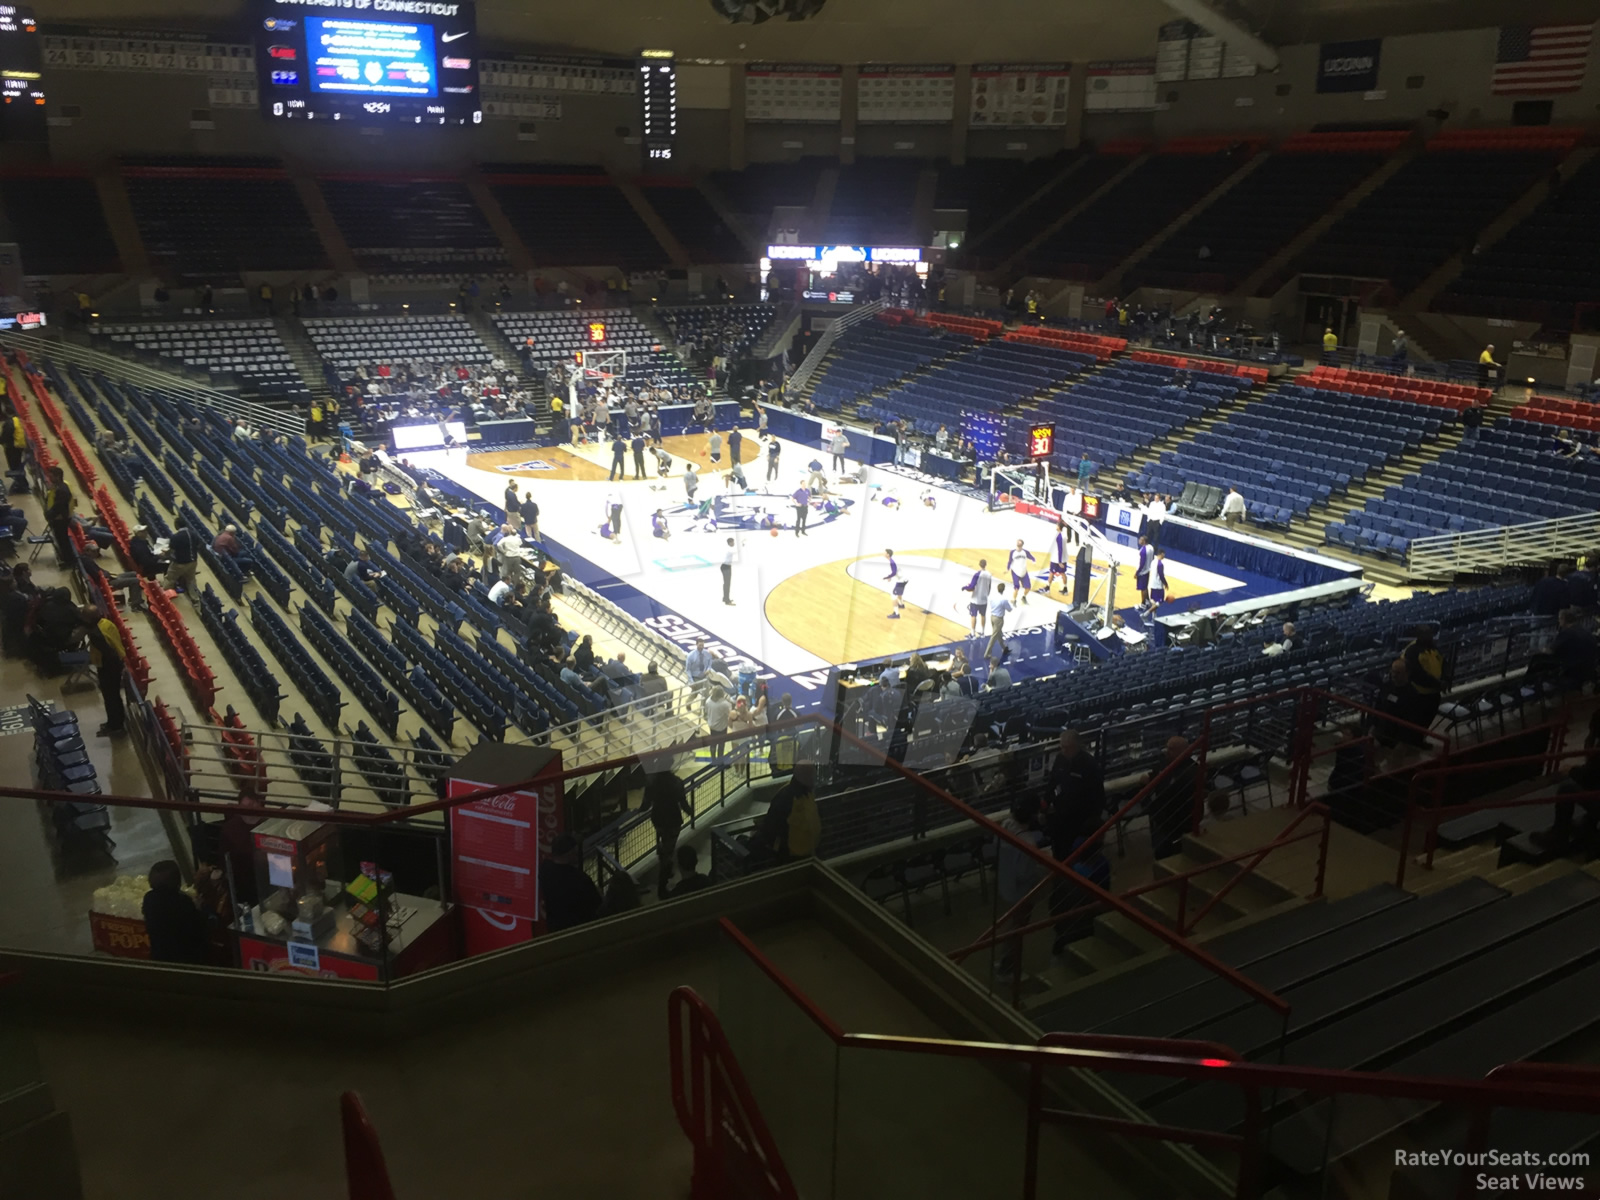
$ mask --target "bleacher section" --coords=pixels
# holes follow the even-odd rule
[[[1230,291],[1380,166],[1408,137],[1404,131],[1371,133],[1306,133],[1285,140],[1259,167],[1136,264],[1123,281],[1123,291],[1143,285]]]
[[[651,232],[601,167],[523,167],[512,173],[486,173],[485,178],[504,213],[537,264],[552,266],[592,266],[615,265],[626,271],[647,270],[666,266],[666,255]]]
[[[773,208],[778,206],[807,207],[812,203],[820,171],[835,164],[830,159],[803,159],[793,163],[751,163],[740,171],[722,170],[711,173],[712,183],[726,199],[732,211],[748,221],[759,239],[765,240]]]
[[[1281,524],[1306,515],[1315,504],[1324,503],[1400,455],[1418,449],[1424,441],[1457,421],[1462,409],[1475,401],[1463,395],[1426,391],[1423,384],[1407,391],[1405,381],[1389,377],[1384,385],[1313,375],[1307,383],[1286,385],[1176,449],[1163,454],[1160,461],[1128,477],[1127,486],[1139,491],[1179,495],[1191,484],[1223,489],[1238,487],[1252,520]]]
[[[966,236],[968,240],[986,232],[998,221],[1070,164],[1076,155],[1063,151],[1053,156],[1033,159],[970,159],[962,165],[943,164],[939,168],[934,205],[935,209],[965,209],[967,213]]]
[[[1057,427],[1052,467],[1074,478],[1080,457],[1086,453],[1102,472],[1181,426],[1250,391],[1249,379],[1195,372],[1185,386],[1173,385],[1175,373],[1171,367],[1122,359],[1061,392],[1047,397],[1037,405],[1037,416],[1050,418]],[[1007,431],[1007,449],[1019,453],[1025,450],[1026,426],[1035,414],[1015,420]]]
[[[1464,271],[1433,304],[1433,308],[1456,313],[1541,321],[1553,331],[1571,330],[1576,305],[1594,303],[1599,298],[1594,281],[1600,274],[1600,225],[1594,218],[1600,207],[1600,156],[1589,161],[1501,240],[1468,261]]]
[[[268,397],[280,397],[294,400],[309,399],[309,395],[273,322],[267,319],[232,321],[144,324],[101,324],[91,332],[110,341],[112,349],[169,366],[175,363],[209,372],[215,382],[237,381],[243,391]]]
[[[1096,364],[1093,355],[1019,342],[993,340],[945,360],[929,372],[901,385],[857,411],[861,417],[887,421],[905,417],[916,434],[933,435],[941,424],[959,433],[963,416],[972,411],[995,414],[1066,382]]]
[[[363,270],[384,273],[496,273],[509,267],[502,247],[464,183],[445,177],[398,180],[380,175],[324,176],[317,180],[330,212]]]
[[[704,382],[704,377],[693,374],[673,352],[661,346],[657,335],[626,310],[610,309],[591,313],[542,311],[493,314],[493,321],[511,348],[520,353],[527,338],[533,337],[532,360],[536,366],[570,362],[575,351],[600,348],[625,350],[628,354],[626,379],[633,388],[654,380],[672,388]],[[588,325],[592,319],[604,319],[607,334],[603,347],[596,347],[589,338]]]
[[[89,176],[77,171],[36,168],[25,171],[14,169],[0,176],[0,198],[14,238],[20,245],[23,269],[31,275],[108,273],[120,270],[117,249],[102,212],[96,185]]]
[[[921,163],[916,160],[885,158],[867,158],[841,167],[824,233],[824,241],[830,244],[867,245],[919,245],[911,222]]]
[[[1413,539],[1455,532],[1467,532],[1594,512],[1600,494],[1600,456],[1586,450],[1571,458],[1557,453],[1556,430],[1563,428],[1589,435],[1600,430],[1600,407],[1583,402],[1539,397],[1449,451],[1366,504],[1324,527],[1327,542],[1347,549],[1403,559]]]
[[[1435,136],[1417,158],[1408,163],[1340,219],[1281,274],[1263,287],[1263,294],[1272,294],[1295,272],[1389,280],[1397,297],[1404,297],[1452,255],[1470,249],[1477,235],[1515,200],[1556,166],[1578,139],[1579,131],[1550,127],[1448,131]]]
[[[328,267],[326,254],[292,181],[280,166],[129,166],[122,169],[126,192],[152,265],[168,279],[198,282],[236,281],[242,270],[309,271]]]
[[[1030,271],[1086,280],[1098,279],[1247,162],[1255,149],[1254,144],[1225,139],[1177,139],[1164,145],[1159,152],[1062,227],[1049,235],[1028,254]]]
[[[842,333],[817,378],[811,398],[819,409],[835,411],[940,359],[959,352],[974,344],[972,336],[952,333],[933,327],[913,325],[902,326],[870,319]]]
[[[1058,183],[1044,192],[977,246],[968,257],[975,267],[995,266],[1009,258],[1065,212],[1076,206],[1128,166],[1130,161],[1146,149],[1141,142],[1106,143]]]
[[[323,359],[343,374],[358,368],[400,363],[421,362],[476,365],[488,363],[494,356],[465,317],[457,314],[408,317],[312,318],[303,322],[311,342]]]
[[[744,354],[761,336],[773,319],[777,308],[769,303],[662,307],[655,309],[655,315],[681,343],[690,342],[697,346],[708,346],[733,358]]]
[[[1297,623],[1297,648],[1274,658],[1262,657],[1262,642],[1270,633],[1265,628],[1228,640],[1214,652],[1170,649],[1114,657],[1094,665],[1017,683],[1003,691],[983,693],[979,699],[980,714],[991,726],[1002,729],[1017,719],[1029,726],[1030,737],[1043,738],[1062,728],[1089,730],[1128,721],[1153,723],[1148,730],[1133,729],[1131,744],[1121,748],[1122,761],[1101,760],[1108,778],[1160,745],[1169,734],[1183,728],[1184,714],[1293,686],[1312,685],[1355,697],[1368,694],[1367,677],[1385,668],[1421,622],[1436,626],[1441,647],[1484,644],[1490,624],[1513,619],[1553,629],[1553,621],[1518,616],[1526,611],[1528,589],[1520,584],[1503,587],[1452,592],[1303,612]],[[1272,722],[1262,723],[1277,737],[1281,731]]]
[[[1600,883],[1580,871],[1515,894],[1476,878],[1418,897],[1384,884],[1328,904],[1305,906],[1231,931],[1206,945],[1221,961],[1288,1002],[1283,1019],[1178,954],[1130,968],[1111,985],[1068,995],[1035,1014],[1042,1028],[1110,1036],[1175,1037],[1229,1046],[1244,1058],[1329,1070],[1381,1070],[1404,1076],[1480,1081],[1503,1063],[1561,1059],[1560,1047],[1582,1045],[1600,1019],[1593,991],[1600,979],[1600,944],[1595,919]],[[1316,1188],[1323,1173],[1376,1180],[1386,1191],[1391,1171],[1398,1184],[1413,1177],[1408,1168],[1395,1168],[1398,1145],[1460,1145],[1468,1135],[1465,1113],[1445,1114],[1429,1103],[1395,1098],[1339,1106],[1299,1094],[1270,1096],[1259,1114],[1246,1114],[1237,1091],[1149,1075],[1118,1077],[1117,1084],[1155,1123],[1233,1134],[1258,1122],[1271,1159],[1262,1169],[1289,1186]],[[1555,1155],[1593,1146],[1594,1118],[1503,1108],[1482,1127],[1494,1146],[1515,1144],[1519,1153]],[[1454,1191],[1454,1177],[1441,1169],[1414,1195],[1441,1196]]]
[[[646,177],[638,182],[644,197],[688,254],[691,262],[699,264],[738,263],[746,261],[750,255],[737,235],[724,221],[692,181]]]

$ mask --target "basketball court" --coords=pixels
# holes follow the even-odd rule
[[[603,594],[648,622],[680,621],[671,627],[703,630],[707,639],[775,676],[814,676],[832,666],[963,643],[974,637],[965,588],[981,560],[1018,602],[1006,625],[1007,634],[1053,629],[1071,594],[1059,579],[1044,593],[1054,523],[988,505],[971,495],[919,483],[889,468],[861,468],[846,482],[827,470],[828,490],[811,508],[805,536],[796,535],[792,492],[807,479],[811,461],[830,462],[825,452],[783,441],[779,478],[767,484],[765,454],[752,431],[744,431],[743,456],[749,488],[728,487],[726,434],[721,471],[711,467],[704,434],[666,439],[674,460],[670,477],[640,479],[629,478],[607,482],[611,447],[596,445],[466,454],[438,452],[412,455],[415,464],[431,467],[491,505],[499,505],[508,475],[517,476],[540,506],[540,528],[552,551],[582,579],[590,566]],[[1133,548],[1102,544],[1094,564],[1090,599],[1103,604],[1112,567],[1116,572],[1116,606],[1125,609],[1137,604]],[[1245,581],[1219,569],[1168,557],[1169,597],[1175,600],[1242,588]],[[1019,538],[1033,557],[1030,591],[1016,598],[1006,563]],[[899,618],[889,617],[893,604],[885,550],[894,549],[908,604]],[[614,496],[623,506],[621,539],[614,543],[599,534]],[[720,567],[733,539],[733,606],[722,605]],[[692,457],[701,468],[693,505],[688,502],[683,464]],[[989,635],[986,615],[968,654],[977,657]],[[654,536],[652,518],[660,512],[670,536]]]

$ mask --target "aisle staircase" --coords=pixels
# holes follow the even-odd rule
[[[300,320],[287,316],[275,316],[273,324],[288,352],[297,372],[314,400],[325,401],[333,395],[324,373],[322,359],[313,346]]]

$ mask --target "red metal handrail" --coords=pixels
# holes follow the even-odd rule
[[[1043,1121],[1086,1125],[1120,1134],[1236,1150],[1240,1159],[1237,1197],[1256,1196],[1255,1161],[1260,1153],[1261,1097],[1303,1092],[1320,1097],[1351,1095],[1451,1104],[1469,1109],[1479,1127],[1493,1108],[1512,1107],[1543,1111],[1600,1114],[1600,1068],[1585,1067],[1551,1070],[1544,1064],[1509,1064],[1493,1069],[1482,1080],[1376,1073],[1247,1061],[1226,1045],[1154,1038],[1122,1040],[1101,1035],[1049,1034],[1036,1046],[845,1032],[725,917],[719,924],[724,935],[838,1048],[932,1055],[1028,1066],[1036,1076],[1030,1089],[1028,1154],[1037,1152],[1036,1126]],[[1099,1074],[1133,1074],[1238,1087],[1244,1094],[1246,1112],[1245,1133],[1235,1135],[1045,1108],[1038,1074],[1052,1066],[1086,1070]],[[1032,1162],[1025,1164],[1025,1180],[1037,1181]],[[1034,1200],[1035,1190],[1024,1191],[1025,1200]]]
[[[396,1200],[377,1132],[366,1112],[359,1095],[353,1091],[345,1091],[340,1098],[340,1103],[348,1200]]]
[[[1193,751],[1202,744],[1198,741],[1187,746],[1183,757],[1169,761],[1136,791],[1134,795],[1091,834],[1082,838],[1079,844],[1064,859],[1052,860],[1069,869],[1081,859],[1086,850],[1100,840],[1121,821],[1161,783],[1180,766],[1186,763],[1197,766],[1191,758]],[[952,955],[957,962],[989,939],[1025,907],[1035,902],[1039,893],[1051,880],[1046,876],[992,924],[987,932],[975,942]]]
[[[1313,838],[1321,839],[1313,897],[1322,895],[1328,846],[1330,819],[1326,807],[1314,805],[1298,814],[1269,843],[1207,862],[1180,873],[1166,876],[1116,893],[1124,901],[1174,885],[1181,886],[1186,897],[1188,880],[1246,859],[1257,858],[1248,870],[1235,876],[1216,896],[1220,899],[1247,874],[1254,870],[1270,851]],[[959,964],[975,952],[996,944],[1020,938],[1094,909],[1097,905],[1089,903],[1010,930],[998,931],[993,929],[975,942],[951,952],[949,957]],[[1321,829],[1291,836],[1285,836],[1305,818],[1313,814],[1322,815],[1324,822]],[[1184,936],[1209,910],[1209,905],[1189,922],[1184,921],[1185,902],[1180,898],[1176,932]]]
[[[1446,814],[1460,815],[1492,808],[1524,806],[1524,801],[1481,801],[1458,805],[1444,805],[1438,802],[1447,777],[1466,771],[1537,765],[1548,767],[1570,758],[1585,758],[1600,751],[1594,748],[1563,751],[1567,722],[1558,720],[1497,739],[1478,743],[1471,747],[1473,751],[1542,731],[1552,735],[1550,748],[1539,754],[1506,759],[1473,760],[1469,762],[1445,763],[1420,769],[1412,774],[1400,839],[1396,886],[1403,887],[1408,863],[1412,829],[1419,817],[1430,826],[1427,865],[1431,869],[1436,844],[1437,826]],[[1419,795],[1418,780],[1426,777],[1433,778],[1435,803],[1424,806]],[[1550,798],[1535,798],[1530,802],[1551,803]]]
[[[714,1011],[691,987],[679,986],[670,993],[668,1009],[671,1098],[678,1122],[694,1149],[691,1200],[723,1200],[725,1183],[737,1168],[729,1161],[731,1149],[739,1149],[740,1165],[753,1165],[766,1195],[775,1200],[798,1200],[798,1193]]]

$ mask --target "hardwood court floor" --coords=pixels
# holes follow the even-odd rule
[[[936,597],[932,613],[924,613],[911,595],[899,621],[887,617],[892,602],[886,590],[852,577],[850,567],[866,558],[876,567],[880,559],[870,555],[838,560],[806,569],[774,586],[765,600],[765,619],[779,635],[830,663],[843,663],[908,652],[964,639],[971,634],[964,604],[957,594]],[[980,558],[986,558],[997,579],[1004,579],[1005,549],[896,550],[903,559],[933,558],[975,569]],[[1027,624],[1045,621],[1053,625],[1061,595],[1058,583],[1049,600],[1034,591],[1024,609]],[[1118,607],[1130,607],[1138,602],[1131,565],[1120,565],[1117,587]],[[1175,597],[1194,595],[1205,588],[1173,577],[1169,588]],[[1096,580],[1095,599],[1104,595]],[[1103,571],[1105,564],[1097,559],[1096,566]]]
[[[550,481],[606,481],[611,465],[611,449],[608,443],[578,448],[562,446],[478,452],[469,451],[467,461],[470,466],[504,476]],[[671,436],[664,439],[665,447],[673,459],[671,475],[681,477],[686,461],[695,461],[703,475],[715,470],[726,471],[731,464],[725,433],[721,464],[714,468],[707,453],[707,437],[703,434]],[[741,451],[741,461],[754,482],[752,465],[765,454],[751,432],[744,435]],[[547,468],[523,470],[499,470],[525,462],[547,463]],[[646,453],[647,478],[656,479],[654,457]],[[631,449],[625,459],[627,478],[633,478],[633,459]]]

